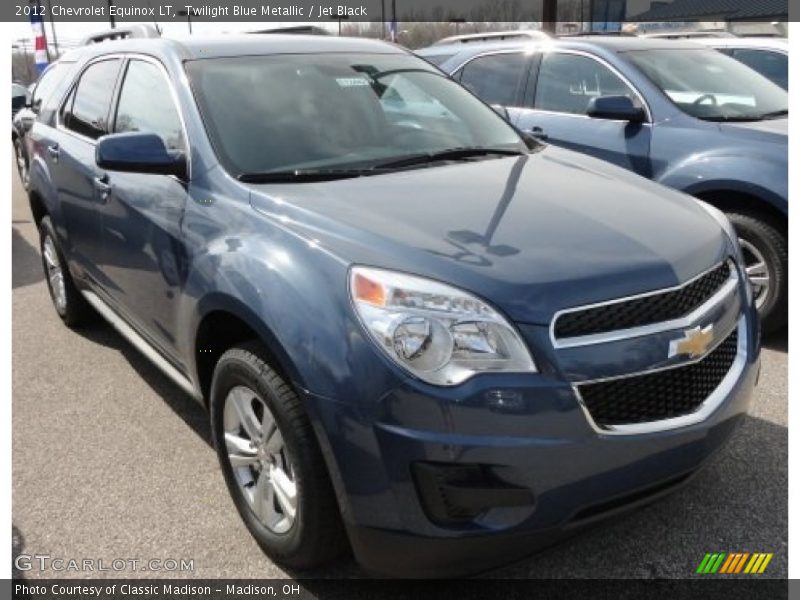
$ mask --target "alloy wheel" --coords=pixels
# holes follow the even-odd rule
[[[47,276],[52,297],[58,311],[63,313],[67,305],[67,299],[64,276],[54,242],[49,234],[44,237],[42,246]]]
[[[297,517],[297,487],[291,460],[274,416],[265,402],[256,392],[245,386],[239,385],[230,390],[225,399],[223,418],[224,437],[228,458],[239,490],[260,522],[271,531],[278,534],[283,534],[290,530]]]

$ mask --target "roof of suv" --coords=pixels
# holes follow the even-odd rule
[[[310,35],[278,34],[229,34],[211,37],[192,37],[178,40],[162,38],[153,39],[131,38],[123,40],[107,41],[81,47],[70,52],[70,57],[91,56],[119,52],[163,53],[172,52],[177,53],[184,59],[212,58],[250,55],[322,53],[339,52],[397,54],[407,53],[405,49],[389,43],[365,38],[356,38]]]
[[[417,51],[421,56],[439,54],[469,52],[481,52],[506,49],[516,49],[522,47],[544,47],[565,48],[589,50],[603,49],[612,52],[620,52],[633,50],[695,48],[701,47],[695,42],[681,40],[669,40],[628,36],[566,36],[549,40],[531,42],[525,41],[479,42],[467,44],[435,45]]]
[[[770,49],[788,53],[789,47],[787,38],[771,37],[734,37],[732,38],[706,38],[695,40],[699,43],[716,48],[741,48]]]

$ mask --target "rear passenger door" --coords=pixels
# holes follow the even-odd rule
[[[518,51],[490,53],[478,56],[469,61],[454,73],[454,78],[489,105],[506,107],[512,124],[518,119],[523,103],[523,95],[533,66],[538,59],[538,55]]]
[[[595,156],[649,177],[651,173],[650,158],[651,125],[649,115],[645,122],[632,122],[588,117],[587,106],[594,96],[628,95],[637,106],[647,109],[638,93],[604,61],[588,54],[567,52],[559,50],[543,53],[536,76],[532,78],[525,95],[525,108],[520,111],[516,124],[520,129],[551,143]]]
[[[92,62],[84,69],[59,110],[56,129],[48,132],[46,138],[39,142],[44,148],[43,155],[58,197],[61,211],[65,247],[75,265],[96,282],[100,277],[98,266],[103,261],[100,231],[100,217],[97,209],[100,196],[98,185],[100,176],[95,161],[95,140],[108,132],[109,112],[122,60],[118,58],[104,58]]]
[[[186,254],[181,233],[184,211],[188,197],[188,182],[171,175],[109,171],[100,174],[107,190],[100,207],[104,259],[102,269],[112,304],[148,338],[164,354],[172,357],[175,344],[175,310],[185,278]],[[124,65],[110,128],[112,133],[140,131],[159,134],[169,151],[186,153],[188,146],[178,106],[165,68],[153,59],[131,57]]]

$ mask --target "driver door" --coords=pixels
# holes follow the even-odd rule
[[[638,107],[643,105],[640,97],[628,84],[605,63],[592,56],[561,51],[543,53],[536,75],[526,91],[525,108],[518,110],[515,124],[522,130],[547,142],[591,155],[626,168],[646,177],[651,177],[650,150],[652,127],[648,117],[643,123],[589,117],[586,112],[590,99],[600,96],[628,95]]]
[[[101,174],[106,187],[97,208],[101,216],[102,241],[105,260],[102,266],[107,291],[116,308],[138,327],[161,352],[171,357],[176,347],[175,316],[186,273],[187,258],[182,232],[183,217],[188,197],[188,182],[171,175],[110,171]],[[177,104],[174,99],[166,71],[156,60],[136,57],[126,60],[114,109],[111,133],[143,131],[158,134],[169,150],[186,152],[188,147]]]

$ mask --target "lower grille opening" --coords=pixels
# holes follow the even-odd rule
[[[737,353],[738,335],[735,329],[721,344],[701,361],[685,366],[652,373],[601,382],[579,385],[578,390],[585,406],[594,421],[599,427],[643,423],[668,419],[694,413],[720,384],[732,367]]]
[[[570,523],[591,519],[624,507],[633,504],[643,501],[667,491],[672,488],[676,487],[691,477],[694,472],[689,472],[661,483],[630,494],[625,495],[602,503],[593,505],[580,510],[570,519]]]

